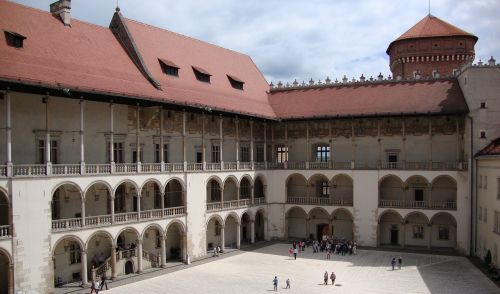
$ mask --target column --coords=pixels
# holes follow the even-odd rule
[[[47,174],[50,174],[51,164],[51,146],[50,125],[50,114],[49,101],[50,99],[48,95],[47,96],[43,98],[45,103],[45,120],[46,118],[45,125],[45,162],[47,169]]]
[[[88,277],[87,258],[87,253],[85,250],[81,250],[80,255],[81,253],[81,269],[82,285],[87,285],[88,283]]]
[[[406,239],[406,224],[403,222],[401,226],[402,228],[401,240],[401,244],[403,248],[405,247]]]
[[[254,122],[252,121],[250,121],[250,156],[251,168],[253,171],[254,167],[254,143],[253,130],[253,126]]]
[[[310,153],[309,153],[310,148],[309,143],[309,123],[306,123],[306,140],[305,153],[306,169],[309,169]]]
[[[255,242],[255,220],[251,220],[250,222],[251,228],[250,226],[251,232],[251,244],[254,244]]]
[[[110,203],[111,213],[111,222],[113,223],[115,222],[115,218],[114,214],[115,214],[114,200],[114,196],[113,195],[109,201],[112,203]]]
[[[139,104],[137,104],[136,113],[136,158],[137,168],[137,172],[140,172],[141,170],[141,161],[140,139],[139,137],[140,133],[140,108]]]
[[[111,279],[114,280],[115,280],[117,276],[116,265],[117,260],[116,259],[116,249],[114,245],[113,245],[111,249]]]
[[[288,137],[287,126],[286,122],[284,123],[285,127],[285,153],[286,151],[285,155],[284,166],[285,170],[287,168],[288,160],[289,159],[288,156]]]
[[[81,99],[80,102],[80,149],[80,163],[82,167],[82,171],[83,170],[85,159],[85,152],[84,133],[84,106],[85,104],[83,99]]]
[[[223,151],[223,147],[224,143],[223,138],[223,120],[222,116],[220,116],[219,121],[219,136],[220,140],[219,153],[221,169],[222,171],[224,168]]]
[[[182,258],[185,263],[188,263],[187,243],[187,237],[186,232],[184,232],[181,238],[182,238],[181,253]]]
[[[237,224],[237,228],[236,245],[237,249],[240,249],[241,243],[241,223],[238,222]]]
[[[112,101],[110,104],[110,130],[109,145],[110,143],[109,151],[109,155],[111,168],[111,172],[114,173],[115,160],[114,155],[114,105]]]
[[[165,192],[163,191],[161,191],[161,197],[160,201],[161,199],[161,203],[162,215],[163,215],[165,207]]]
[[[267,123],[264,123],[264,129],[263,133],[264,133],[263,147],[263,151],[264,167],[265,168],[267,169],[267,161],[268,163],[267,156]]]
[[[85,227],[86,223],[85,225],[86,219],[86,213],[85,200],[83,197],[81,200],[81,223],[82,221],[81,226],[84,227]]]
[[[225,237],[224,226],[225,225],[221,225],[221,251],[224,252]]]
[[[186,141],[186,113],[187,112],[183,111],[183,115],[182,134],[182,146],[183,150],[182,151],[183,157],[184,171],[187,171],[187,166]]]
[[[137,273],[142,273],[142,240],[138,240],[137,245],[137,254],[138,262]]]
[[[159,108],[160,117],[159,128],[159,137],[160,135],[159,142],[159,159],[161,166],[161,172],[164,172],[164,163],[165,161],[164,154],[163,127],[164,122],[163,109],[160,105]]]
[[[137,191],[137,209],[138,219],[142,218],[141,217],[141,192],[143,191]]]
[[[354,136],[355,138],[354,123],[352,119],[351,120],[351,158],[351,169],[353,169],[355,168],[356,156],[356,146],[354,140],[355,142]]]
[[[268,220],[266,215],[264,218],[264,239],[267,241],[269,241],[268,224]],[[286,232],[288,232],[287,230]]]
[[[206,114],[202,113],[202,127],[201,142],[202,154],[202,158],[203,170],[207,169],[206,168],[206,158],[205,141],[205,115]]]
[[[235,144],[236,148],[236,157],[237,169],[239,169],[239,142],[239,122],[238,118],[236,118],[235,123],[236,140]]]
[[[160,242],[161,240],[160,246],[161,244],[161,267],[164,268],[166,267],[166,236],[162,236]]]
[[[7,176],[12,176],[13,174],[12,152],[12,138],[11,134],[12,130],[11,117],[11,101],[10,92],[6,90],[5,94],[6,104],[6,140],[7,162]]]
[[[254,185],[252,185],[250,186],[251,196],[251,204],[254,204],[255,194]]]
[[[307,239],[310,235],[310,219],[308,218],[306,218],[306,237]]]
[[[428,247],[429,249],[432,248],[432,225],[430,224],[428,225],[429,229],[429,234]]]

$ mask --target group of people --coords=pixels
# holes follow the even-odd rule
[[[217,257],[222,253],[221,248],[220,246],[214,246],[213,251],[213,257]]]
[[[279,277],[275,276],[272,282],[273,282],[273,287],[274,291],[277,291],[278,285],[278,278]],[[287,278],[286,283],[286,285],[285,289],[291,289],[291,285],[290,278]]]
[[[403,260],[402,259],[401,255],[400,258],[399,256],[396,262],[396,258],[393,257],[391,261],[392,270],[394,270],[397,262],[398,268],[399,269],[401,269]]]
[[[333,271],[332,271],[330,275],[329,276],[328,271],[325,271],[324,276],[324,284],[327,285],[328,285],[328,279],[330,278],[332,286],[333,285],[335,285],[335,282],[336,276]]]
[[[90,294],[92,294],[95,292],[96,294],[100,293],[98,292],[104,289],[102,288],[106,287],[106,290],[108,290],[107,279],[106,275],[104,273],[101,277],[101,282],[92,280],[91,285],[91,290]]]
[[[326,253],[326,258],[331,259],[331,254],[343,255],[341,256],[357,254],[357,243],[354,241],[348,241],[344,239],[334,239],[332,235],[332,237],[324,236],[321,241],[309,239],[297,242],[293,242],[292,246],[289,250],[290,258],[293,254],[294,259],[296,259],[299,252],[304,251],[306,247],[312,247],[314,253],[320,253],[318,252]]]

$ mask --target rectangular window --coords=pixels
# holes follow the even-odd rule
[[[282,146],[278,146],[276,149],[276,155],[277,163],[283,163],[288,161],[288,147]]]
[[[215,144],[213,145],[212,146],[212,162],[217,163],[221,162],[220,161],[220,146]]]
[[[329,197],[330,191],[329,192],[330,188],[329,183],[326,181],[322,181],[321,184],[321,188],[322,196],[325,197]]]
[[[388,168],[397,168],[398,166],[397,167],[399,160],[399,151],[397,150],[389,150],[391,151],[386,151],[386,161],[388,164]]]
[[[54,164],[58,164],[59,162],[59,153],[58,151],[59,147],[58,140],[51,140],[50,147],[50,162]],[[46,154],[45,149],[46,151],[45,140],[41,139],[39,141],[38,139],[37,158],[37,163],[40,164],[44,164],[46,160],[45,156]]]
[[[240,149],[241,162],[250,162],[250,157],[249,147],[247,146],[241,146]]]
[[[124,151],[123,146],[124,148],[124,143],[122,142],[114,142],[113,145],[113,152],[114,162],[117,163],[124,163]],[[110,160],[109,151],[110,145],[108,141],[106,145],[106,151],[107,161],[109,164]]]
[[[424,201],[424,194],[422,189],[415,189],[414,191],[415,201]]]
[[[316,161],[319,162],[328,162],[330,159],[330,146],[324,145],[320,146],[317,146],[316,149]]]
[[[70,260],[70,264],[79,264],[81,261],[81,255],[80,248],[78,244],[79,243],[71,243],[69,246]]]
[[[439,227],[438,230],[439,236],[438,234],[438,239],[443,241],[451,239],[449,237],[449,228],[447,227]]]
[[[6,37],[7,45],[12,47],[19,48],[23,48],[23,43],[26,38],[26,37],[17,33],[9,31],[4,31],[5,37]]]
[[[137,150],[135,150],[135,147],[133,151],[132,149],[132,161],[133,163],[137,163],[138,161],[137,154]],[[143,157],[144,153],[142,149],[141,148],[139,161],[142,162],[143,162]]]
[[[257,146],[256,147],[256,161],[259,162],[264,162],[264,147],[263,145],[259,145]]]
[[[161,162],[160,153],[160,144],[155,144],[155,162],[159,163]],[[169,162],[168,157],[168,144],[164,144],[163,147],[163,161],[165,162]]]
[[[413,228],[413,238],[416,239],[423,239],[424,237],[424,227],[421,225],[414,225]]]

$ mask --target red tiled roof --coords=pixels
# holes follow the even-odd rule
[[[457,80],[433,80],[431,81],[394,82],[372,83],[374,84],[365,83],[312,88],[281,90],[271,92],[270,101],[278,117],[292,119],[307,117],[336,117],[387,115],[442,113],[463,113],[469,111]]]
[[[476,156],[483,156],[500,155],[500,137],[494,140],[488,145],[476,154]]]
[[[478,38],[474,35],[467,32],[432,15],[427,15],[421,20],[407,31],[390,44],[387,50],[388,53],[393,43],[402,40],[406,39],[427,38],[433,37],[454,36],[464,36],[473,37],[477,41]]]
[[[45,86],[56,87],[63,85],[67,88],[100,92],[184,105],[204,106],[217,110],[240,113],[261,117],[276,117],[269,103],[267,93],[269,86],[259,70],[248,56],[200,41],[130,20],[125,20],[148,68],[156,80],[160,82],[163,91],[158,90],[148,82],[134,64],[110,29],[73,19],[70,27],[65,27],[60,20],[46,12],[10,2],[0,0],[0,29],[16,32],[27,37],[21,49],[10,47],[6,44],[3,32],[0,37],[0,80],[13,81],[28,81]],[[166,76],[162,71],[158,58],[169,60],[179,66],[179,77]],[[202,67],[212,75],[210,84],[200,82],[196,80],[191,66]],[[227,74],[233,74],[245,81],[245,91],[234,90],[227,79]]]

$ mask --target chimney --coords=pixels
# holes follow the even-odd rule
[[[71,4],[71,0],[60,0],[50,4],[50,11],[54,17],[59,17],[65,26],[71,26],[70,22],[71,18],[70,14]]]

